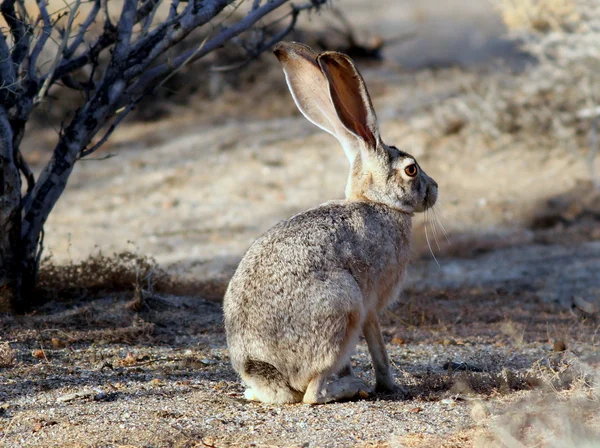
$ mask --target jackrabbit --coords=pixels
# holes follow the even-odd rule
[[[296,43],[279,43],[274,51],[283,68],[289,89],[298,108],[307,119],[339,140],[350,162],[345,200],[331,201],[279,223],[254,242],[243,258],[228,287],[224,300],[224,313],[229,351],[233,366],[248,388],[245,393],[246,399],[272,403],[323,403],[350,398],[372,389],[351,373],[350,357],[363,331],[375,368],[377,390],[394,390],[395,386],[378,321],[378,312],[398,297],[408,260],[412,215],[435,205],[438,185],[420,167],[412,156],[381,141],[375,113],[363,79],[348,56],[335,52],[314,53],[309,47]],[[340,377],[328,384],[328,380],[335,373]]]

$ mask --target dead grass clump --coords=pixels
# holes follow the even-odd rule
[[[566,399],[557,395],[546,395],[521,401],[509,407],[492,428],[492,434],[486,434],[486,440],[495,442],[485,446],[531,446],[562,447],[594,447],[600,445],[600,434],[597,428],[597,416],[600,409],[599,402],[579,393]]]
[[[133,292],[134,296],[128,308],[137,312],[143,308],[143,300],[155,293],[194,296],[198,295],[209,300],[218,300],[222,298],[227,286],[227,279],[200,281],[180,279],[169,274],[157,264],[155,259],[130,252],[124,252],[108,255],[98,252],[85,260],[64,265],[55,265],[49,258],[42,262],[36,287],[36,299],[41,303],[51,300],[69,300],[96,296],[108,293],[125,292]]]
[[[142,283],[144,287],[158,288],[167,286],[170,282],[168,275],[159,267],[153,259],[128,252],[117,253],[109,256],[99,252],[80,262],[72,262],[66,265],[56,265],[47,260],[42,263],[36,287],[38,293],[44,300],[53,299],[69,299],[106,292],[114,292],[135,290],[136,286]]]
[[[503,21],[509,30],[521,29],[538,32],[546,32],[552,30],[571,30],[578,21],[580,17],[577,11],[575,1],[573,0],[501,0],[498,5]]]
[[[519,401],[511,403],[492,413],[494,417],[492,426],[482,434],[474,446],[502,446],[591,447],[600,445],[599,417],[600,413],[600,371],[597,366],[587,364],[576,356],[563,353],[555,359],[551,358],[544,363],[531,367],[530,373],[543,382],[535,393],[524,395]]]
[[[0,368],[13,367],[16,362],[16,351],[11,347],[9,343],[5,342],[0,344]]]

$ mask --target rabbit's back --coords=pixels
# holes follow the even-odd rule
[[[307,211],[278,224],[257,240],[246,253],[231,281],[224,300],[225,322],[231,359],[236,370],[243,372],[249,359],[267,362],[285,376],[302,378],[310,376],[311,365],[329,363],[339,355],[339,350],[345,336],[350,330],[347,326],[360,325],[368,312],[381,309],[397,294],[405,270],[410,236],[410,215],[395,211],[385,206],[366,202],[335,201]]]

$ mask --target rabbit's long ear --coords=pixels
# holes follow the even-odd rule
[[[282,66],[289,89],[298,108],[309,121],[336,137],[341,143],[348,158],[352,162],[358,151],[354,136],[347,130],[345,125],[340,120],[330,98],[330,90],[329,83],[323,73],[317,61],[318,55],[309,47],[295,42],[282,42],[275,46],[274,52]]]
[[[365,142],[368,149],[375,150],[380,140],[377,120],[368,91],[362,77],[349,57],[341,53],[335,52],[324,52],[317,57],[317,61],[328,82],[330,97],[338,118],[347,130],[352,134]]]

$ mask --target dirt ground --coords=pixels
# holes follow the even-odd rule
[[[544,61],[534,62],[508,37],[499,14],[486,2],[449,3],[444,11],[434,2],[403,1],[399,7],[382,0],[367,16],[360,1],[348,10],[362,36],[374,36],[373,23],[381,19],[379,33],[393,37],[397,28],[418,30],[415,40],[386,49],[383,63],[358,61],[378,114],[384,140],[412,153],[440,186],[440,200],[433,213],[415,218],[412,262],[402,297],[382,318],[383,333],[398,381],[407,389],[407,396],[376,394],[362,400],[318,406],[272,406],[246,402],[239,382],[228,361],[219,298],[248,244],[278,221],[327,200],[342,197],[348,165],[336,142],[298,115],[278,68],[268,64],[261,81],[241,90],[226,87],[218,96],[165,106],[166,113],[158,121],[125,124],[97,157],[112,155],[108,160],[82,160],[47,224],[45,246],[53,265],[73,266],[91,254],[130,251],[154,258],[159,266],[127,281],[138,286],[91,292],[83,288],[57,293],[55,299],[26,316],[0,316],[0,446],[136,446],[485,447],[600,446],[600,321],[600,197],[590,174],[600,163],[588,157],[590,122],[574,118],[580,109],[591,105],[566,89],[572,80],[549,76]],[[28,135],[26,152],[39,170],[55,134],[49,127]],[[370,359],[363,340],[352,359],[358,375],[373,383]],[[159,286],[163,268],[180,288]],[[588,27],[600,33],[599,19]]]

